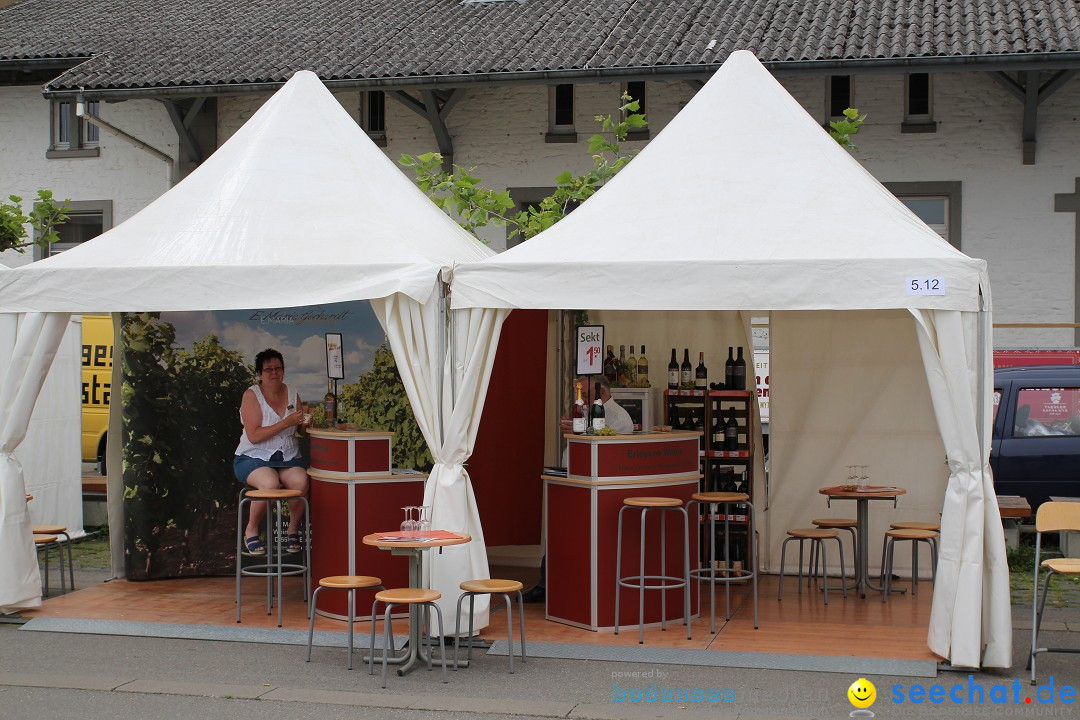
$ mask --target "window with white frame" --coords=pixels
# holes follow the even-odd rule
[[[548,95],[548,131],[546,137],[546,142],[576,142],[575,109],[575,89],[573,84],[561,84],[549,86]]]
[[[928,73],[912,73],[905,75],[905,92],[904,121],[902,125],[902,132],[910,133],[923,132],[936,132],[936,124],[933,119],[933,87],[932,76]]]
[[[907,207],[942,238],[958,249],[961,249],[961,215],[962,185],[958,180],[947,182],[921,182],[885,183],[886,187]]]
[[[381,91],[363,91],[361,94],[360,125],[379,147],[385,147],[387,139],[386,132],[385,92]]]
[[[112,200],[101,200],[99,201],[70,201],[66,202],[68,219],[56,230],[60,238],[45,249],[35,246],[34,251],[35,260],[58,254],[96,237],[112,227]]]
[[[79,117],[76,111],[76,103],[73,99],[51,100],[51,117],[50,121],[51,135],[50,147],[47,152],[47,157],[93,157],[99,155],[99,128]],[[94,115],[98,114],[100,106],[99,101],[87,101],[85,105],[86,113]]]

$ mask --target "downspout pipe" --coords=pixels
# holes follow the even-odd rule
[[[81,94],[77,97],[76,108],[76,115],[92,125],[117,137],[165,162],[168,169],[168,183],[171,188],[177,181],[177,165],[174,159],[164,152],[136,137],[113,125],[96,115],[89,113],[86,108],[86,104]]]

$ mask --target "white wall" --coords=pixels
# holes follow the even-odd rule
[[[163,161],[103,131],[100,135],[100,156],[95,158],[46,158],[50,137],[50,103],[42,97],[40,86],[0,87],[0,197],[6,198],[13,194],[22,197],[24,210],[29,208],[39,189],[51,189],[55,198],[77,201],[108,200],[113,201],[113,223],[117,224],[136,213],[168,189],[168,167]],[[133,100],[117,103],[101,103],[99,113],[104,119],[173,157],[177,154],[177,138],[163,106],[157,101]],[[34,258],[29,248],[23,255],[10,251],[0,254],[0,263],[13,267],[30,262]]]
[[[856,140],[854,155],[882,182],[959,181],[963,184],[961,249],[989,262],[996,322],[1073,322],[1075,214],[1053,212],[1053,194],[1073,192],[1080,165],[1080,80],[1072,80],[1039,107],[1037,164],[1028,167],[1021,163],[1022,104],[984,73],[941,73],[934,75],[934,116],[939,128],[932,134],[901,134],[904,83],[901,76],[858,76],[854,83],[854,105],[870,116]],[[546,143],[548,87],[541,85],[494,88],[471,87],[447,118],[457,164],[472,168],[490,187],[549,187],[561,171],[583,172],[592,166],[586,143],[597,127],[592,116],[614,113],[619,105],[619,84],[580,84],[576,89],[577,144]],[[0,193],[32,197],[37,187],[52,187],[58,196],[76,200],[113,199],[115,222],[123,221],[167,188],[163,162],[116,139],[103,134],[101,158],[45,160],[48,137],[48,106],[36,87],[0,88]],[[162,106],[153,100],[102,104],[101,114],[133,134],[175,156],[176,138]],[[389,158],[438,149],[427,120],[388,96],[386,116]],[[660,131],[694,93],[683,82],[649,82],[647,103],[652,132]],[[245,94],[219,100],[218,141],[225,142],[269,96]],[[996,330],[995,346],[1072,346],[1072,330]],[[782,78],[783,84],[817,120],[824,121],[825,77]],[[496,250],[505,248],[505,229],[491,226],[480,233]],[[357,117],[358,92],[339,93],[343,106]],[[7,253],[0,261],[13,266],[29,259]],[[702,158],[723,173],[722,159]],[[754,108],[746,108],[746,123],[754,123]],[[641,148],[644,142],[630,142],[629,148]],[[764,206],[762,212],[783,211]]]

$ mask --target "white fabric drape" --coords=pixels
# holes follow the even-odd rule
[[[948,459],[950,476],[942,512],[939,560],[928,637],[929,648],[959,667],[1011,667],[1012,634],[1008,569],[1004,539],[988,457],[991,430],[992,354],[989,311],[982,314],[940,310],[911,310],[917,321],[918,336],[937,421]],[[980,343],[979,322],[984,330]]]
[[[471,534],[473,541],[465,545],[443,548],[442,553],[427,553],[423,570],[428,586],[444,595],[440,603],[449,629],[455,622],[453,614],[461,581],[489,577],[485,542],[471,481],[464,465],[473,450],[503,321],[510,311],[476,309],[453,312],[450,348],[444,342],[442,300],[435,297],[424,305],[400,293],[386,298],[372,300],[372,306],[386,333],[416,419],[435,461],[425,488],[424,504],[432,506],[432,527]],[[489,597],[478,596],[475,607],[474,629],[488,625]]]
[[[35,403],[68,324],[69,313],[30,313],[20,317],[12,314],[0,314],[0,408],[4,408],[0,416],[0,550],[0,612],[11,612],[23,607],[35,607],[41,604],[40,579],[32,536],[30,516],[25,498],[25,485],[22,467],[13,453],[24,439]]]

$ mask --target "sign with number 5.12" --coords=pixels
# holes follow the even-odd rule
[[[946,292],[945,280],[943,276],[917,276],[905,278],[906,294],[909,296],[944,296]]]

